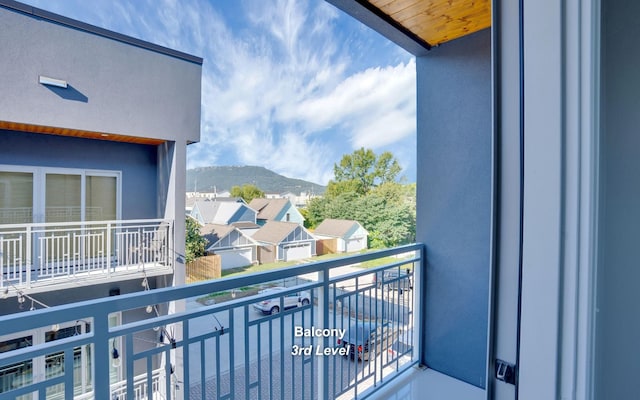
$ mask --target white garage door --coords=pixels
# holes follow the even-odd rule
[[[347,252],[352,252],[359,251],[365,248],[365,239],[361,237],[360,238],[356,238],[350,239],[347,241]]]
[[[252,248],[244,248],[242,249],[238,249],[218,251],[214,253],[221,256],[222,269],[227,269],[241,267],[246,266],[252,264]]]
[[[302,259],[311,257],[311,243],[307,243],[297,246],[289,246],[284,248],[284,261],[289,261]]]

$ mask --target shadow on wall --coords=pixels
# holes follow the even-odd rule
[[[88,103],[88,97],[86,96],[71,85],[68,85],[67,88],[61,88],[42,85],[60,97],[66,100],[77,101],[81,102]]]

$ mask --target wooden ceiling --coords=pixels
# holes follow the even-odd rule
[[[158,145],[164,143],[164,140],[107,133],[101,132],[87,131],[72,129],[46,126],[20,123],[4,121],[0,121],[0,129],[55,135],[112,141],[150,145]]]
[[[435,46],[489,27],[491,26],[491,0],[366,0],[373,6],[429,45]]]

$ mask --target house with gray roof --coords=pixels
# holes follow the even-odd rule
[[[200,229],[202,236],[208,241],[206,250],[210,254],[215,254],[221,256],[221,261],[222,269],[228,269],[246,266],[257,262],[257,251],[258,243],[239,229],[233,225],[207,224]]]
[[[256,198],[249,203],[249,207],[257,211],[257,224],[263,225],[268,221],[292,222],[303,225],[305,219],[295,206],[294,206],[288,198],[275,198],[271,199],[267,198]]]
[[[335,239],[336,243],[336,252],[353,252],[367,249],[368,231],[358,222],[354,220],[330,219],[325,219],[313,232],[315,237],[319,239]]]
[[[257,214],[255,210],[248,206],[244,202],[230,201],[206,200],[201,200],[195,202],[189,215],[200,223],[200,225],[211,224],[219,224],[226,225],[238,222],[248,222],[256,224],[256,218]]]
[[[309,258],[316,254],[316,240],[302,225],[291,222],[267,221],[251,238],[265,246],[258,247],[258,260],[262,263],[277,261],[289,261]]]

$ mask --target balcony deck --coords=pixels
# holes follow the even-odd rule
[[[118,280],[131,279],[138,276],[150,276],[173,273],[173,222],[165,220],[118,220],[106,221],[1,225],[0,230],[0,289],[8,296],[14,295],[20,291],[28,289],[30,293],[52,290],[52,285],[57,289],[76,287],[108,280]]]
[[[170,288],[160,289],[9,315],[0,317],[0,342],[7,344],[36,330],[47,331],[47,341],[30,343],[0,352],[0,400],[36,393],[58,395],[62,398],[111,398],[117,388],[119,398],[135,399],[152,398],[218,399],[273,398],[317,399],[332,398],[365,398],[388,386],[418,363],[420,331],[416,306],[420,300],[420,288],[410,282],[420,282],[423,246],[416,244],[392,249],[301,265],[284,269]],[[208,295],[241,291],[249,287],[265,288],[272,285],[286,287],[277,293],[270,291],[209,305],[197,304],[193,299]],[[112,325],[110,315],[129,310],[140,310],[148,318]],[[298,329],[314,329],[345,329],[344,341],[338,342],[335,332],[328,337],[299,335]],[[384,258],[386,264],[373,268],[353,268],[349,273],[336,276],[331,271],[361,262]],[[258,312],[253,305],[264,301],[279,305],[279,312],[269,315]],[[348,349],[354,357],[317,354]],[[53,327],[68,326],[66,335],[57,335]],[[174,312],[166,315],[157,312],[170,303]],[[311,349],[308,354],[291,354],[296,346],[301,349]],[[81,381],[79,371],[87,370],[92,378]],[[371,334],[358,333],[365,327],[373,327]],[[291,298],[295,307],[284,310]],[[350,331],[353,347],[346,342]],[[54,354],[57,364],[49,362]]]
[[[401,375],[389,385],[374,393],[370,398],[372,400],[449,400],[453,399],[476,400],[486,400],[486,391],[430,369],[421,370],[416,368],[412,368]]]

